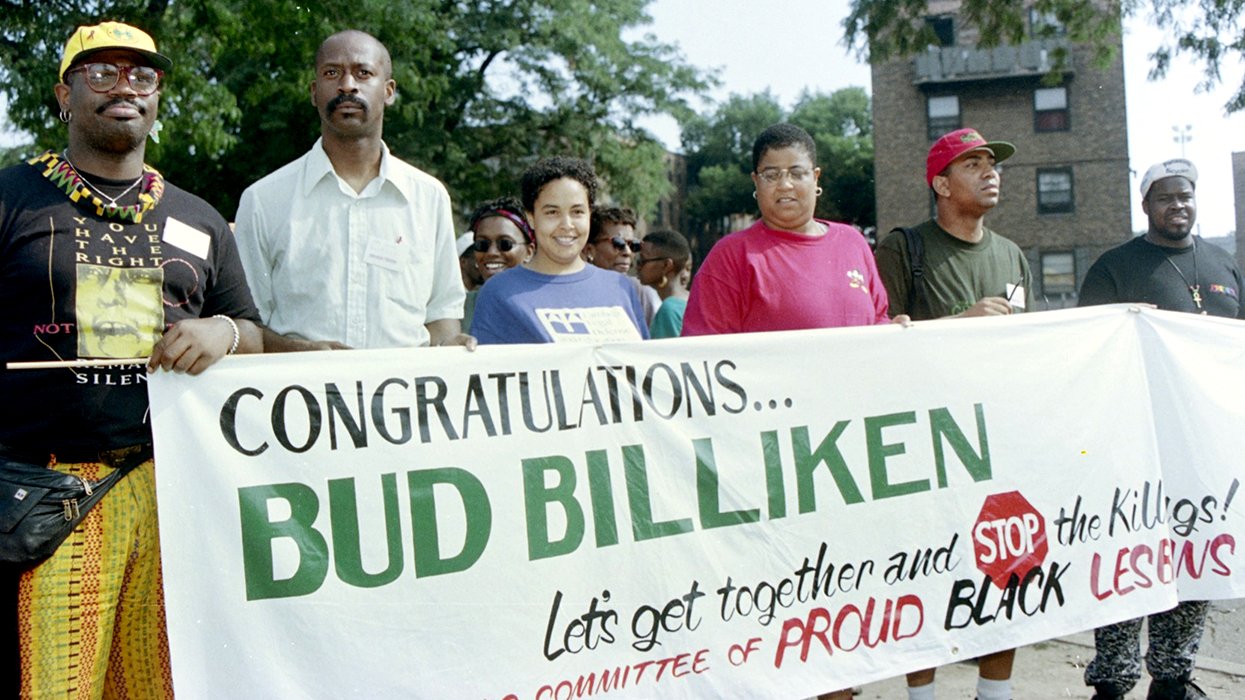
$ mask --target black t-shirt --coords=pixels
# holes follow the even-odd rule
[[[1241,303],[1242,275],[1230,254],[1214,245],[1195,238],[1195,246],[1176,249],[1153,244],[1141,236],[1106,252],[1092,265],[1081,288],[1078,305],[1085,306],[1112,303],[1136,302],[1153,304],[1161,309],[1197,313],[1233,318],[1245,318],[1245,308]],[[1196,286],[1201,299],[1202,309],[1195,303],[1191,286]]]
[[[138,222],[101,217],[88,201],[73,202],[65,192],[42,175],[45,165],[22,164],[0,171],[0,298],[5,307],[0,325],[0,444],[20,451],[101,450],[150,441],[146,373],[144,364],[82,369],[5,370],[2,362],[145,357],[165,329],[181,319],[221,315],[259,321],[231,233],[222,216],[202,199],[166,183],[161,201]],[[86,173],[93,184],[104,186],[110,183]]]

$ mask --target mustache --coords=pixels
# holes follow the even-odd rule
[[[127,105],[137,110],[140,114],[145,116],[147,111],[146,107],[140,102],[123,98],[115,98],[102,105],[96,110],[97,114],[101,114],[110,107],[116,105]]]
[[[367,102],[358,96],[350,94],[340,94],[329,101],[326,106],[327,113],[331,114],[339,107],[343,104],[348,103],[356,105],[366,113],[369,108]]]

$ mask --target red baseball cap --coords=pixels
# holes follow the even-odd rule
[[[991,151],[995,158],[996,163],[1001,162],[1012,156],[1016,150],[1013,144],[1006,142],[988,142],[974,128],[964,128],[943,135],[931,146],[927,158],[926,184],[932,187],[933,178],[942,172],[950,163],[963,154],[971,151],[983,149]]]

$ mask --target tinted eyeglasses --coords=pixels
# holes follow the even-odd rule
[[[80,71],[84,72],[86,85],[94,92],[105,93],[113,89],[124,75],[131,89],[140,96],[148,96],[155,92],[159,87],[164,72],[148,66],[119,66],[108,63],[86,63],[64,72],[66,77],[72,73]]]
[[[510,238],[501,238],[495,241],[485,239],[478,239],[473,242],[471,247],[475,252],[483,254],[488,252],[495,243],[499,252],[504,254],[521,245]]]
[[[621,251],[628,248],[633,253],[639,253],[641,249],[641,242],[633,240],[629,241],[620,236],[615,236],[610,239],[610,241],[616,250]]]

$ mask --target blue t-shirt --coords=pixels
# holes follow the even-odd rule
[[[520,266],[498,273],[479,290],[470,332],[482,344],[506,344],[563,342],[598,343],[648,339],[641,303],[627,276],[586,264],[582,270],[568,275],[548,275]]]

